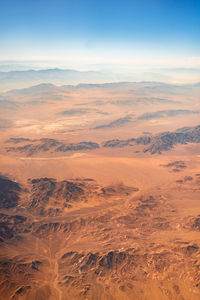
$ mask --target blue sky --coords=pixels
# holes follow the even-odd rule
[[[35,0],[0,0],[0,60],[35,60],[40,59],[65,60],[89,63],[127,63],[158,65],[195,65],[200,63],[200,0],[194,0],[114,0]]]

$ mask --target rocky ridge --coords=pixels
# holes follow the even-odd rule
[[[28,157],[34,155],[40,152],[47,152],[49,151],[54,152],[85,151],[98,149],[102,147],[105,148],[121,148],[129,146],[148,145],[147,147],[143,148],[143,152],[146,153],[148,152],[152,154],[160,154],[164,151],[170,150],[174,147],[179,144],[196,143],[200,143],[200,125],[194,127],[189,127],[178,129],[173,132],[163,132],[159,134],[154,135],[150,135],[146,134],[138,137],[139,138],[132,138],[124,140],[118,139],[114,139],[105,141],[101,145],[95,142],[87,141],[80,142],[76,143],[65,143],[61,141],[54,139],[45,138],[38,140],[30,140],[26,138],[12,138],[7,141],[9,143],[17,144],[24,143],[20,146],[5,147],[7,152],[13,152],[26,153]]]
[[[58,300],[79,299],[135,299],[154,299],[154,292],[162,299],[189,299],[192,294],[193,299],[198,299],[199,295],[200,279],[199,267],[200,245],[196,243],[185,240],[176,239],[160,244],[159,240],[155,239],[156,234],[163,235],[173,235],[177,227],[189,233],[198,232],[200,228],[200,215],[178,219],[174,209],[167,197],[159,193],[149,194],[140,193],[139,189],[121,184],[109,186],[102,186],[92,179],[78,179],[58,181],[52,178],[37,178],[28,180],[27,185],[23,186],[11,180],[7,179],[10,186],[18,184],[19,188],[19,197],[18,204],[5,210],[0,215],[1,228],[0,235],[1,248],[0,265],[0,299],[54,299]],[[180,161],[175,163],[176,167],[184,163]],[[199,177],[197,173],[196,180],[197,185]]]

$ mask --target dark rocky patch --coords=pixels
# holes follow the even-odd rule
[[[25,228],[26,228],[26,224],[25,223],[27,219],[26,217],[19,215],[8,215],[0,213],[0,241],[2,242],[8,239],[10,239],[14,237],[17,237],[18,234],[23,233]]]
[[[143,135],[145,136],[141,136],[135,139],[136,144],[146,145],[150,143],[152,139],[151,136]]]
[[[15,296],[16,295],[23,295],[27,292],[26,291],[31,289],[31,286],[24,286],[18,289],[13,297],[14,300]]]
[[[37,261],[32,261],[32,269],[38,271],[39,270],[39,266],[43,263],[41,261],[35,260]]]
[[[187,255],[191,255],[195,253],[199,250],[199,247],[196,245],[189,245],[183,248],[182,249],[183,252]]]
[[[177,168],[173,169],[172,168],[172,172],[176,172],[174,173],[180,172],[180,169],[175,169]]]
[[[62,203],[63,201],[63,205],[66,203],[81,200],[84,195],[84,184],[80,183],[81,182],[65,181],[58,182],[54,179],[48,178],[42,178],[38,179],[34,179],[30,181],[32,188],[31,186],[32,191],[30,208],[37,208],[37,206],[40,210],[40,213],[44,213],[45,206],[51,201],[52,205],[54,205],[55,206],[55,210],[56,212],[56,204],[57,202]]]
[[[21,188],[19,184],[1,175],[0,176],[0,208],[2,208],[9,209],[17,206],[18,205],[20,190],[21,192]]]
[[[183,169],[187,167],[184,161],[178,160],[180,161],[174,161],[170,163],[163,165],[161,166],[170,168],[172,167],[175,167],[177,169]]]
[[[3,242],[5,240],[10,239],[14,237],[14,233],[13,229],[9,228],[8,224],[4,223],[5,222],[0,222],[0,242]]]
[[[191,228],[195,230],[200,231],[200,215],[197,216],[197,217],[192,220]]]
[[[121,195],[125,194],[126,195],[130,195],[131,193],[139,191],[139,189],[134,187],[129,187],[122,185],[124,184],[118,184],[120,185],[112,186],[108,186],[101,188],[101,190],[99,191],[101,191],[99,195],[104,196],[110,196],[118,194],[118,195],[120,194]]]
[[[184,179],[185,183],[187,181],[192,181],[193,179],[193,177],[189,176],[185,176]]]
[[[176,180],[176,182],[182,184],[184,181],[180,179],[181,180]]]

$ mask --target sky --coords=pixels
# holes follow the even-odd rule
[[[184,67],[200,67],[200,0],[194,0],[71,0],[0,0],[0,60],[37,60],[43,61],[47,60],[62,61],[79,64],[125,64]]]

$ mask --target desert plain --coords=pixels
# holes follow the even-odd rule
[[[0,92],[0,226],[0,300],[67,300],[71,299],[106,300],[200,300],[200,98],[200,84],[168,84],[157,82],[122,82],[120,83],[65,85],[42,84],[28,88]]]

